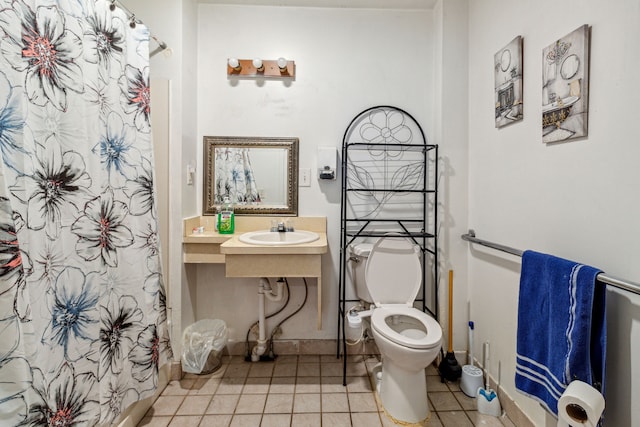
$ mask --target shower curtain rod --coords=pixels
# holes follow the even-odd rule
[[[463,240],[478,244],[514,255],[522,257],[523,251],[511,247],[477,238],[474,230],[469,230],[467,234],[460,235]],[[599,273],[596,277],[600,281],[609,285],[640,295],[640,283],[638,283],[613,277],[603,273]]]
[[[121,1],[117,0],[111,0],[111,10],[115,9],[116,5],[125,11],[129,15],[130,25],[134,26],[138,23],[143,23],[142,21],[136,18],[135,14],[126,7]],[[154,34],[150,33],[150,37],[158,44],[158,47],[149,53],[149,57],[152,57],[158,53],[165,50],[168,46],[165,42],[157,38]]]

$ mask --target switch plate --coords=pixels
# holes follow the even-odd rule
[[[311,183],[311,169],[309,168],[300,168],[299,173],[299,186],[302,187],[310,187]]]
[[[192,186],[194,183],[195,168],[190,162],[187,166],[187,177],[186,184],[190,186]]]

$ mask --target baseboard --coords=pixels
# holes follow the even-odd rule
[[[170,371],[170,380],[172,381],[181,380],[184,375],[181,365],[181,361],[173,361],[171,362]]]
[[[505,391],[502,387],[498,387],[493,378],[490,378],[490,386],[496,390],[502,407],[507,416],[513,423],[515,425],[519,427],[536,427],[535,425],[522,410],[519,406]]]
[[[497,394],[504,413],[515,426],[522,427],[536,427],[532,420],[526,415],[512,397],[507,393],[503,387],[498,385],[494,378],[490,376],[489,379],[489,385],[493,390],[497,390]],[[477,360],[476,361],[476,366],[482,367]]]
[[[333,339],[309,340],[301,339],[303,340],[274,340],[274,347],[273,351],[275,355],[320,355],[343,354],[342,344],[338,349],[337,340]],[[368,354],[379,354],[378,348],[373,340],[363,340],[354,345],[347,345],[347,355]],[[223,354],[233,356],[247,355],[256,344],[256,342],[250,341],[248,346],[243,342],[232,342],[228,344]]]

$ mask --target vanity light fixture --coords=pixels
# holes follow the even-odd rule
[[[245,59],[229,58],[227,61],[227,76],[232,77],[287,78],[295,78],[295,62],[282,57],[275,60],[263,60],[259,58],[252,59]]]

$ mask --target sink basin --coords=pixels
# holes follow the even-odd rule
[[[319,235],[314,232],[301,230],[285,232],[273,232],[269,230],[262,230],[258,231],[248,232],[239,236],[239,240],[244,243],[249,244],[267,246],[277,246],[309,243],[319,239]]]

